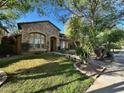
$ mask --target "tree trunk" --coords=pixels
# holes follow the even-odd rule
[[[74,44],[76,48],[78,47],[76,43],[76,41],[74,41]]]

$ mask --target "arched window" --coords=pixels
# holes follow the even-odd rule
[[[31,33],[30,36],[30,44],[32,48],[45,48],[45,36],[39,33]]]

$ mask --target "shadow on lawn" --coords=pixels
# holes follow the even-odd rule
[[[64,75],[65,73],[66,77],[71,76],[76,73],[77,73],[81,74],[79,72],[75,70],[72,63],[70,63],[72,62],[68,63],[67,64],[68,60],[62,60],[64,61],[57,62],[53,62],[38,66],[33,68],[27,69],[25,69],[20,72],[16,71],[18,72],[17,75],[19,74],[20,76],[22,75],[26,75],[23,77],[18,77],[17,80],[23,80],[34,79],[32,80],[36,79],[40,79],[49,77],[59,75]],[[56,89],[64,86],[77,81],[83,81],[84,79],[88,79],[88,77],[84,75],[83,77],[77,78],[73,80],[67,81],[65,83],[61,83],[51,86],[48,87],[43,89],[40,89],[32,93],[43,93],[47,91],[52,92],[50,91],[56,90]],[[30,76],[31,75],[33,76]]]
[[[18,76],[19,74],[19,77],[17,77],[17,80],[22,80],[33,79],[46,78],[52,76],[61,75],[66,74],[66,76],[70,76],[76,73],[80,73],[79,72],[75,70],[72,63],[70,62],[69,64],[68,60],[64,60],[59,62],[54,62],[46,63],[46,64],[31,68],[27,69],[20,69],[16,71],[16,72],[9,75],[11,79],[15,76]],[[12,83],[12,80],[8,80],[11,81]]]
[[[38,90],[32,93],[44,93],[46,91],[51,91],[55,90],[60,87],[67,85],[71,83],[79,80],[80,81],[83,79],[81,78],[77,78],[77,79],[64,83],[55,85],[48,88]]]
[[[79,74],[81,73],[79,72],[78,71],[74,69],[73,64],[73,63],[67,61],[69,60],[64,60],[59,62],[54,62],[46,63],[46,64],[31,68],[27,69],[22,69],[18,70],[14,73],[10,74],[8,79],[7,82],[9,82],[14,83],[19,81],[20,80],[36,79],[46,78],[48,77],[60,75],[66,75],[66,77],[71,76],[76,73]],[[88,77],[84,75],[83,76],[82,78],[84,79],[87,79]]]
[[[45,53],[47,54],[43,53],[45,54],[39,54],[41,55],[36,54],[22,55],[15,56],[8,58],[0,59],[0,68],[2,68],[14,63],[16,63],[22,60],[26,60],[37,59],[44,59],[54,61],[58,59],[60,59],[58,58],[62,56],[49,54]]]
[[[67,78],[63,78],[66,77],[73,76],[73,74],[80,74],[80,72],[78,72],[78,71],[74,69],[73,64],[72,62],[69,62],[69,60],[65,60],[63,59],[62,61],[56,62],[51,62],[56,60],[58,59],[60,59],[58,58],[62,56],[57,57],[59,56],[54,56],[52,55],[49,59],[47,55],[47,58],[45,55],[43,58],[43,56],[27,58],[24,60],[29,59],[33,59],[38,58],[45,59],[49,60],[48,59],[52,61],[50,62],[45,64],[39,65],[39,66],[26,69],[19,69],[14,73],[7,75],[9,76],[7,82],[8,83],[19,83],[19,81],[33,80],[32,81],[32,83],[34,79],[37,79],[42,80],[44,77],[44,79],[48,77],[48,78],[52,76],[55,76],[60,75],[65,77],[62,78],[66,79]],[[90,77],[85,76],[87,75],[83,75],[80,77],[76,77],[68,81],[64,80],[66,81],[62,83],[60,81],[60,83],[53,86],[50,86],[46,88],[37,90],[38,91],[32,92],[35,93],[44,93],[46,91],[50,91],[48,92],[55,90],[60,87],[62,87],[69,84],[74,82],[77,81],[82,81],[89,78]],[[23,60],[25,59],[20,59]]]

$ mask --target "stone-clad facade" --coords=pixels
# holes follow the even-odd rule
[[[60,29],[54,25],[54,24],[49,21],[35,21],[37,22],[32,22],[18,23],[18,26],[21,31],[22,37],[22,43],[30,43],[30,41],[32,45],[33,43],[33,46],[31,49],[30,47],[30,51],[55,51],[59,49],[59,47],[61,47],[60,41],[62,41],[60,36]],[[67,42],[68,41],[64,39],[64,40],[66,43],[65,47],[63,48],[68,48]],[[35,47],[34,47],[35,45],[37,46]]]

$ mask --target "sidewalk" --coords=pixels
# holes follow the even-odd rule
[[[116,57],[115,58],[116,62],[113,62],[103,74],[98,78],[96,80],[92,86],[85,92],[88,93],[124,93],[124,57],[120,56],[120,57],[118,56]]]

